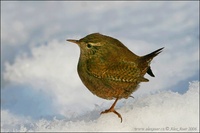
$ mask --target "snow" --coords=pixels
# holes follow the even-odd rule
[[[11,2],[1,1],[1,44],[2,48],[1,55],[1,130],[6,132],[13,131],[119,131],[198,131],[199,129],[199,66],[199,9],[198,2],[179,1],[175,2],[153,1],[155,2],[118,1],[112,2],[98,1],[94,2],[52,1],[46,2],[42,1],[36,2],[31,2],[13,1]],[[138,55],[144,55],[162,47],[165,47],[162,53],[153,60],[151,66],[152,70],[155,74],[155,78],[145,75],[150,81],[146,83],[141,83],[139,89],[131,95],[135,98],[123,99],[117,102],[116,110],[123,116],[123,122],[113,113],[105,114],[100,116],[100,112],[110,107],[114,101],[101,99],[91,93],[82,83],[77,73],[77,65],[80,51],[77,45],[67,42],[66,39],[78,39],[94,32],[97,32],[117,38],[122,42],[132,51]]]
[[[96,108],[91,111],[79,116],[69,119],[59,119],[55,117],[51,120],[42,119],[38,120],[33,120],[22,117],[16,116],[7,110],[1,110],[2,119],[2,123],[1,127],[3,132],[18,131],[28,132],[43,131],[47,132],[70,131],[138,131],[173,131],[171,132],[180,131],[195,131],[199,131],[199,82],[195,82],[191,82],[189,86],[189,90],[185,94],[181,94],[169,91],[165,91],[154,94],[150,94],[146,96],[142,96],[137,98],[130,98],[124,102],[121,107],[117,106],[117,111],[120,112],[123,118],[123,122],[121,123],[119,118],[113,113],[110,113],[101,115],[99,114],[103,108],[101,106],[97,106]]]

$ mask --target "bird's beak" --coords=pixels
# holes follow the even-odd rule
[[[67,41],[78,44],[80,42],[77,40],[69,39],[65,40]]]

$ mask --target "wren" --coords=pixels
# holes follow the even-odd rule
[[[78,73],[84,85],[95,95],[101,98],[110,100],[115,99],[115,101],[111,107],[105,111],[101,112],[101,114],[105,113],[112,112],[118,115],[122,123],[122,117],[114,108],[118,100],[123,98],[127,99],[134,91],[136,91],[140,82],[148,82],[149,80],[143,77],[146,73],[153,77],[155,77],[151,69],[150,64],[153,58],[161,52],[164,47],[157,50],[149,54],[143,56],[139,56],[130,51],[127,47],[118,40],[114,38],[104,35],[98,33],[94,33],[89,35],[79,40],[74,40],[70,39],[66,41],[76,43],[80,48],[80,55],[78,65]]]

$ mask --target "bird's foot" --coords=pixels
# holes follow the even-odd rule
[[[110,108],[106,110],[101,112],[101,114],[112,112],[116,114],[121,120],[121,124],[122,122],[122,117],[121,116],[114,108],[118,100],[118,97]]]
[[[121,124],[122,122],[122,118],[120,114],[113,108],[111,108],[107,110],[101,112],[101,114],[112,112],[116,114],[121,120]]]

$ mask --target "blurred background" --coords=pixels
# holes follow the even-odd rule
[[[189,81],[199,81],[199,4],[196,0],[191,2],[183,1],[171,2],[157,1],[144,2],[130,1],[123,2],[119,1],[106,2],[106,1],[85,2],[59,1],[58,2],[50,1],[46,2],[42,1],[33,2],[13,1],[2,1],[1,4],[1,110],[14,115],[38,120],[42,118],[51,119],[55,116],[58,118],[69,118],[75,116],[81,115],[98,107],[102,109],[107,108],[113,102],[98,98],[88,91],[79,78],[77,72],[77,65],[80,52],[79,47],[66,41],[66,39],[79,39],[91,33],[98,32],[118,39],[132,51],[138,55],[144,55],[165,46],[165,48],[162,53],[154,59],[151,65],[155,78],[146,75],[150,82],[140,84],[140,88],[132,96],[137,97],[162,91],[171,91],[183,94],[188,90]],[[125,100],[121,100],[118,106],[122,105]]]

